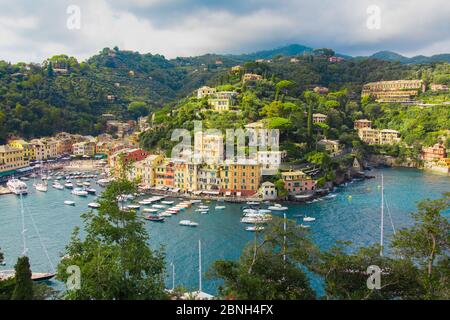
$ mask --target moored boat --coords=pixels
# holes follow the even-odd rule
[[[86,197],[88,194],[89,193],[85,190],[80,188],[77,188],[73,189],[71,193],[74,195],[82,197]]]
[[[23,195],[28,193],[28,188],[26,184],[18,179],[13,178],[7,181],[7,186],[9,190],[13,193],[17,195]]]
[[[89,203],[88,206],[89,207],[95,209],[96,209],[100,208],[100,204],[95,202],[91,202],[93,203]]]
[[[273,206],[269,206],[268,209],[272,211],[283,211],[288,210],[288,207],[285,207],[279,204],[274,204]]]
[[[186,226],[194,227],[198,226],[198,223],[188,220],[181,220],[179,223],[179,225]]]

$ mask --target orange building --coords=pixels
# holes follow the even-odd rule
[[[255,160],[246,160],[244,159],[231,162],[230,161],[226,161],[220,173],[220,182],[221,184],[220,193],[226,196],[251,196],[258,192],[261,179],[261,171],[260,164]]]
[[[435,144],[434,146],[430,147],[423,147],[422,150],[422,159],[425,161],[430,161],[439,160],[447,157],[447,155],[445,147],[441,144]]]

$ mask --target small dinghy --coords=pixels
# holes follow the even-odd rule
[[[144,219],[149,221],[158,222],[164,222],[165,218],[158,215],[148,215],[150,216],[146,216]]]
[[[64,204],[67,205],[71,206],[75,206],[75,202],[73,201],[66,200],[65,202],[64,200]]]
[[[99,203],[92,202],[94,203],[90,203],[89,202],[88,207],[95,209],[97,209],[101,206],[100,205]]]

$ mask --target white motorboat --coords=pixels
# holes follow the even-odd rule
[[[69,181],[65,183],[64,186],[65,188],[69,189],[73,189],[74,186],[72,182]]]
[[[66,200],[65,202],[64,200],[64,204],[67,205],[71,206],[75,206],[75,202],[73,201]]]
[[[157,213],[158,211],[158,209],[149,208],[145,208],[144,207],[143,212],[148,213]]]
[[[13,178],[7,181],[7,186],[9,190],[13,193],[17,195],[26,194],[28,193],[28,188],[26,184],[18,179]]]
[[[180,225],[185,226],[195,227],[198,226],[198,223],[188,220],[181,220],[179,223]]]
[[[166,211],[159,214],[161,217],[171,217],[173,214],[169,212]]]
[[[95,190],[97,189],[91,188],[87,188],[86,191],[90,194],[95,195],[97,191]]]
[[[36,190],[42,192],[46,192],[48,191],[48,187],[46,182],[42,182],[34,184],[33,184]]]
[[[200,203],[203,201],[198,199],[192,199],[194,200],[190,200],[190,202],[191,204]]]
[[[303,219],[304,222],[311,222],[316,220],[316,218],[305,216]]]
[[[151,206],[154,208],[161,209],[167,208],[166,207],[166,205],[163,205],[155,204]]]
[[[128,204],[127,209],[135,210],[139,210],[140,208],[140,206],[139,205],[135,205],[131,204],[132,205],[129,205]]]
[[[88,192],[85,190],[80,188],[76,188],[74,189],[73,189],[71,193],[74,195],[75,195],[79,196],[84,197],[88,195]]]
[[[21,177],[20,180],[25,181],[29,181],[29,178],[24,176],[25,177]]]
[[[89,202],[88,207],[95,209],[98,209],[100,206],[100,204],[95,202],[91,203],[90,204]]]
[[[246,227],[245,230],[248,231],[254,232],[259,231],[261,231],[265,229],[263,226],[248,226],[250,227]]]
[[[83,181],[83,185],[88,187],[92,184],[89,182],[85,181],[84,183]]]
[[[311,227],[308,225],[300,224],[301,229],[302,228],[306,228],[304,229],[309,228]]]
[[[201,209],[208,209],[209,207],[210,206],[203,205],[199,205],[198,208]]]
[[[273,206],[269,206],[268,209],[272,211],[283,211],[288,210],[288,207],[285,207],[279,204],[274,204]]]
[[[222,206],[218,205],[219,206],[215,206],[215,210],[222,210],[226,208],[226,206]]]
[[[52,185],[52,187],[59,190],[63,190],[64,188],[64,186],[57,181],[55,181]]]
[[[172,205],[174,202],[175,201],[161,201],[161,204]]]
[[[246,216],[241,219],[241,222],[244,223],[251,224],[266,223],[271,220],[271,217],[267,217],[260,215],[258,216]]]
[[[254,201],[250,201],[246,203],[249,205],[258,205],[261,203],[259,202]]]

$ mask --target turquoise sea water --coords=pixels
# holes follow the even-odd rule
[[[310,223],[313,239],[321,248],[326,249],[333,245],[337,240],[351,240],[354,247],[372,244],[379,241],[380,227],[380,173],[384,174],[385,196],[388,207],[385,212],[385,242],[388,243],[392,228],[388,213],[391,212],[393,224],[396,229],[410,226],[412,222],[409,212],[415,211],[417,202],[426,198],[438,198],[443,192],[450,191],[450,177],[435,175],[412,169],[383,169],[370,172],[377,178],[363,181],[356,181],[335,189],[333,193],[318,201],[306,204],[288,204],[287,218],[302,219],[295,216],[302,214],[315,217],[316,221]],[[210,214],[200,214],[191,208],[176,216],[168,217],[164,223],[145,222],[151,237],[150,244],[157,249],[161,244],[165,246],[167,265],[167,286],[172,287],[172,270],[170,263],[175,263],[175,283],[190,289],[198,289],[198,240],[202,240],[202,266],[204,273],[216,259],[237,259],[246,243],[253,239],[253,233],[244,230],[246,225],[240,223],[242,204],[225,203],[227,209],[214,211],[215,202],[210,202]],[[48,251],[52,264],[56,266],[61,253],[68,242],[74,226],[82,226],[80,214],[88,209],[87,204],[94,201],[93,196],[82,198],[71,195],[69,190],[60,191],[49,187],[48,193],[38,193],[30,185],[30,194],[24,197],[27,248],[33,271],[38,272],[50,272],[52,268],[41,246],[41,241],[33,226],[33,220]],[[5,255],[6,265],[0,269],[11,269],[22,250],[22,223],[19,197],[12,195],[0,196],[0,247]],[[218,283],[203,277],[203,290],[215,295]],[[179,226],[178,221],[188,219],[199,223],[198,227],[194,228]],[[64,200],[72,200],[76,202],[76,207],[63,205]],[[320,291],[320,281],[312,279],[314,287]],[[102,189],[98,186],[94,186],[98,190]]]

